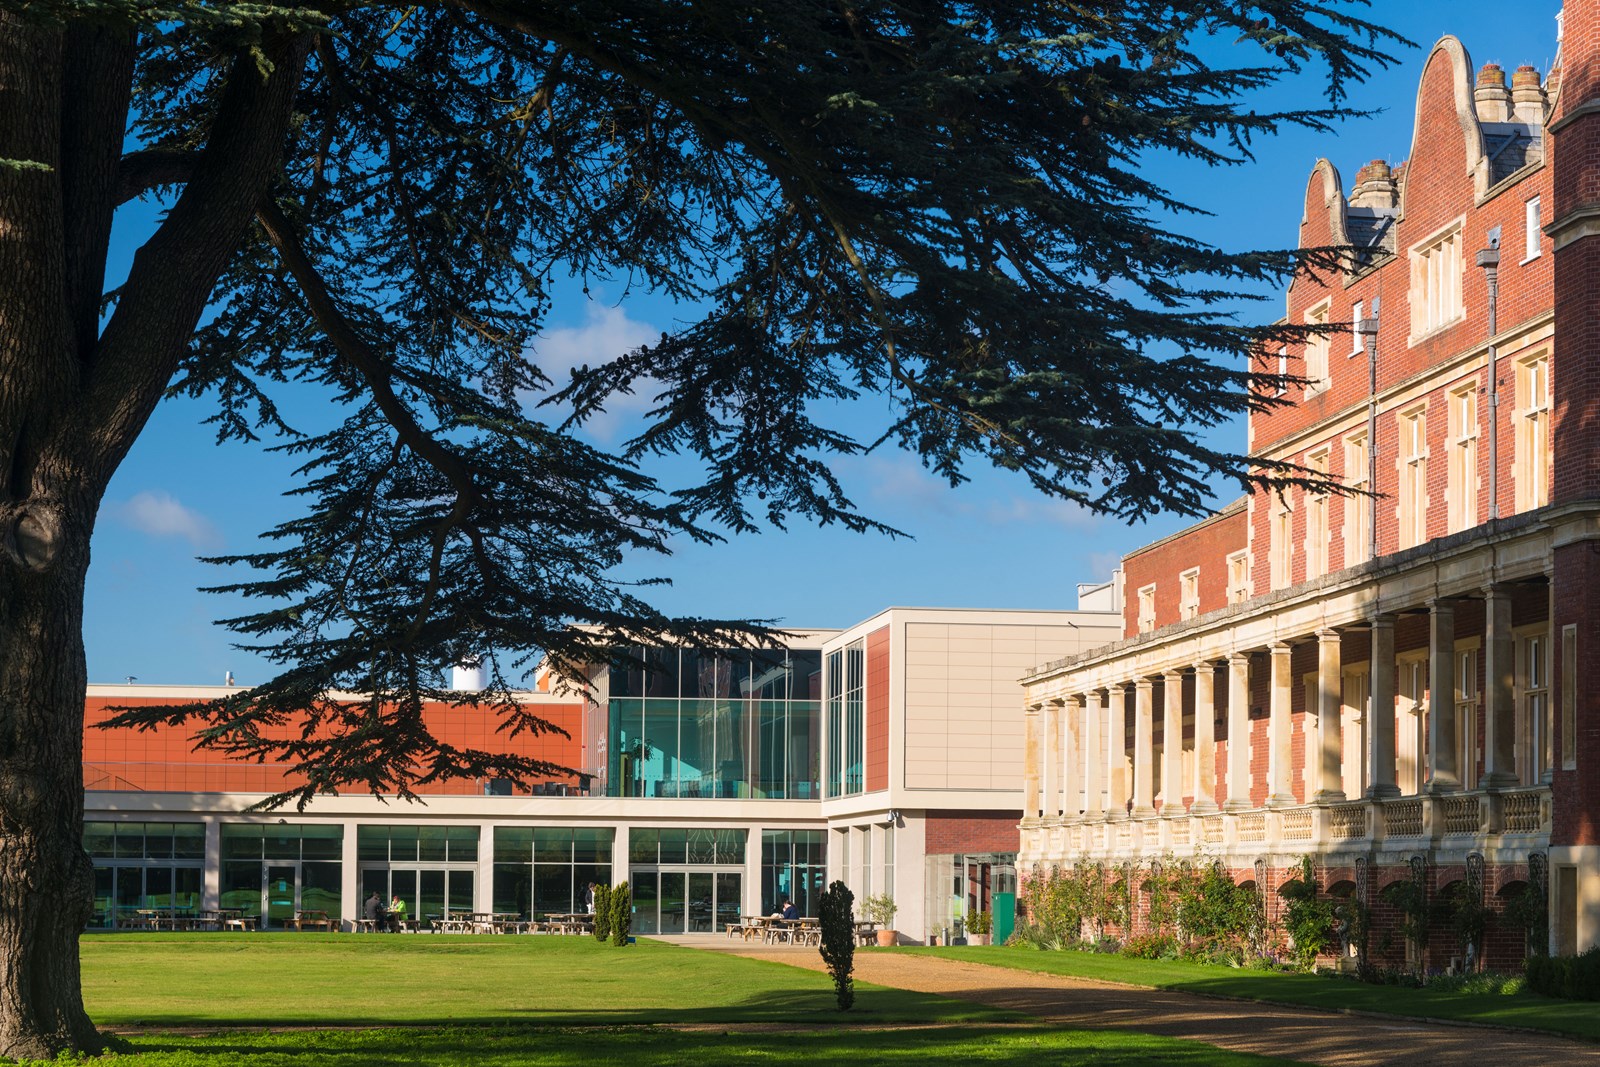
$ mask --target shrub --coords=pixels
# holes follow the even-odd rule
[[[1302,969],[1309,970],[1314,966],[1316,957],[1328,949],[1334,938],[1335,906],[1331,901],[1319,899],[1311,857],[1302,857],[1298,877],[1282,886],[1280,893],[1286,903],[1283,922],[1285,929],[1292,941],[1293,961]]]
[[[623,881],[609,892],[610,916],[610,929],[611,943],[615,946],[626,945],[631,928],[632,912],[631,890],[628,882]]]
[[[593,913],[593,935],[597,941],[603,943],[609,940],[611,932],[611,898],[612,892],[611,887],[597,884],[594,890]]]
[[[1121,954],[1129,957],[1152,960],[1163,959],[1177,959],[1179,955],[1177,940],[1171,935],[1160,933],[1146,933],[1127,938],[1121,945]]]
[[[863,900],[863,914],[868,920],[887,927],[892,924],[894,916],[898,909],[892,895],[887,893],[866,896]]]
[[[820,895],[821,956],[834,982],[839,1010],[847,1010],[853,1005],[854,997],[852,972],[855,937],[853,905],[855,896],[843,881],[834,881]]]
[[[1526,987],[1532,991],[1548,996],[1574,1000],[1600,1000],[1600,945],[1575,956],[1531,956],[1526,962]]]
[[[993,917],[991,912],[986,910],[973,913],[970,917],[968,923],[969,932],[980,935],[986,935],[992,932],[993,924]]]

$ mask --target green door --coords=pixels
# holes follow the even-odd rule
[[[1014,931],[1015,921],[1016,893],[1012,892],[997,893],[991,895],[993,916],[992,937],[991,944],[1004,945]]]
[[[297,905],[297,867],[285,865],[269,865],[266,870],[267,876],[267,894],[266,927],[283,929],[286,921],[293,918]]]

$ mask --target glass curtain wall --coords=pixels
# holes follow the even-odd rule
[[[361,877],[361,904],[375,891],[385,903],[397,896],[406,902],[409,917],[422,921],[476,911],[475,894],[480,828],[476,826],[406,825],[365,825],[357,827],[357,851]]]
[[[600,885],[612,885],[612,854],[614,831],[609,827],[494,827],[493,907],[496,912],[513,913],[530,919],[539,914],[583,912],[585,891],[590,881]]]
[[[90,926],[103,929],[128,924],[139,911],[154,911],[179,916],[196,914],[200,910],[205,856],[205,824],[197,822],[179,823],[85,822],[84,845],[95,865],[94,908]]]
[[[828,792],[829,797],[860,794],[864,788],[863,770],[864,736],[864,642],[857,642],[828,654],[827,686]]]
[[[223,824],[221,831],[220,907],[258,919],[263,928],[280,927],[298,910],[318,910],[337,917],[341,912],[341,880],[343,827],[336,824]]]
[[[820,895],[826,884],[825,838],[827,830],[782,830],[762,832],[762,912],[769,915],[774,913],[785,899],[791,899],[804,917],[818,915]]]
[[[743,870],[747,832],[741,829],[673,828],[656,829],[635,828],[630,831],[629,850],[630,884],[635,906],[634,927],[639,934],[664,934],[719,930],[739,919],[742,905]]]
[[[607,792],[614,796],[710,798],[809,798],[818,796],[820,652],[800,649],[753,652],[743,650],[645,649],[633,653],[645,666],[635,670],[613,670],[610,682]]]

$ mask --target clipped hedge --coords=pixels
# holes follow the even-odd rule
[[[1526,988],[1547,996],[1574,1000],[1600,1001],[1600,945],[1575,956],[1530,956],[1525,966]]]

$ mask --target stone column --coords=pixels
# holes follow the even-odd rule
[[[1108,814],[1120,818],[1126,814],[1126,802],[1129,796],[1125,743],[1126,727],[1126,698],[1129,685],[1125,683],[1108,688],[1108,706],[1106,736],[1107,806]]]
[[[1024,788],[1024,819],[1038,817],[1040,809],[1040,747],[1039,738],[1041,705],[1033,704],[1027,707],[1025,714],[1025,755],[1023,784]]]
[[[1367,730],[1368,780],[1368,798],[1381,799],[1399,796],[1400,792],[1396,782],[1396,721],[1395,688],[1394,621],[1393,616],[1377,616],[1371,622],[1370,659],[1369,666],[1371,693]]]
[[[1041,731],[1039,748],[1040,760],[1040,814],[1047,818],[1054,817],[1058,814],[1057,803],[1060,793],[1060,768],[1057,763],[1060,711],[1058,702],[1052,699],[1044,702],[1041,707],[1040,720]]]
[[[1207,660],[1194,665],[1195,691],[1195,724],[1194,757],[1196,762],[1194,798],[1190,810],[1192,814],[1217,811],[1216,794],[1215,725],[1216,710],[1215,689],[1215,665]]]
[[[1283,806],[1296,804],[1292,786],[1291,707],[1293,682],[1291,668],[1292,646],[1279,642],[1270,648],[1271,669],[1269,697],[1269,795],[1266,802],[1268,806]]]
[[[1341,648],[1339,632],[1332,630],[1318,631],[1318,706],[1316,710],[1319,729],[1320,751],[1317,765],[1316,790],[1312,799],[1318,803],[1336,803],[1347,799],[1343,790],[1343,761]]]
[[[1250,658],[1249,653],[1234,653],[1228,657],[1229,688],[1228,693],[1228,762],[1226,810],[1248,810],[1252,807],[1251,796],[1249,697],[1249,680]]]
[[[1147,676],[1135,681],[1134,765],[1133,816],[1143,818],[1155,815],[1153,804],[1153,680]]]
[[[1487,586],[1484,591],[1485,607],[1484,663],[1485,679],[1485,773],[1482,785],[1490,789],[1515,787],[1519,782],[1515,759],[1515,713],[1513,693],[1514,643],[1511,630],[1512,606],[1508,590],[1502,586]]]
[[[1164,734],[1162,784],[1163,815],[1176,816],[1185,814],[1183,802],[1184,757],[1183,736],[1183,673],[1170,670],[1163,675],[1164,696],[1163,707]]]
[[[1053,702],[1056,710],[1058,735],[1056,761],[1060,770],[1056,804],[1061,814],[1066,817],[1075,816],[1079,808],[1075,801],[1075,791],[1078,785],[1078,777],[1075,773],[1072,756],[1073,726],[1075,702],[1064,698],[1056,698]]]
[[[1100,818],[1104,812],[1104,788],[1101,777],[1105,762],[1101,724],[1105,713],[1100,692],[1096,690],[1084,695],[1083,731],[1081,737],[1084,802],[1083,807],[1085,818]]]
[[[1458,743],[1455,713],[1454,656],[1455,631],[1453,602],[1442,598],[1430,600],[1430,662],[1427,743],[1428,791],[1438,793],[1458,791],[1461,787],[1461,774],[1458,765]]]

